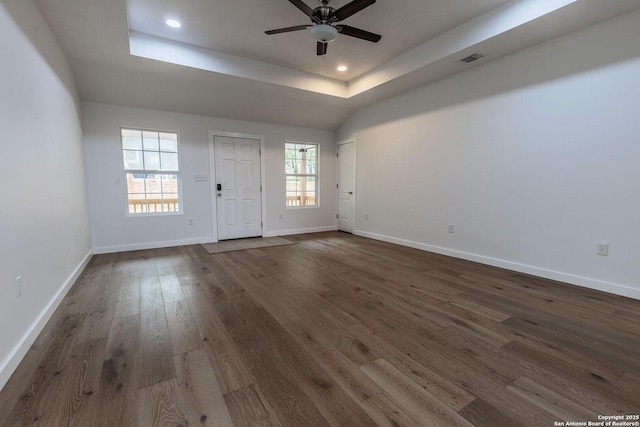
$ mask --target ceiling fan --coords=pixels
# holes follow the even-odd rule
[[[354,0],[339,9],[335,9],[327,5],[330,0],[320,0],[322,5],[313,9],[306,4],[301,0],[288,0],[311,19],[312,23],[307,25],[302,25],[265,31],[266,34],[270,35],[309,29],[312,36],[317,42],[317,55],[321,56],[327,54],[327,45],[337,37],[338,33],[372,42],[376,43],[381,39],[381,35],[370,32],[343,24],[335,25],[339,22],[349,17],[375,3],[377,0]]]

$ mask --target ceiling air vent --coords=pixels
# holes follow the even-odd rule
[[[470,63],[475,61],[484,57],[484,55],[479,53],[475,53],[473,54],[459,60],[461,61],[458,62]]]

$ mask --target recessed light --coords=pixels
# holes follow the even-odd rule
[[[338,65],[337,70],[343,72],[348,70],[347,66],[341,65],[343,66],[339,66]]]
[[[169,20],[166,20],[166,24],[171,27],[175,28],[179,28],[181,27],[181,23],[179,21],[171,19],[167,19]]]

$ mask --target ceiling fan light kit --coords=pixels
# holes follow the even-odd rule
[[[316,41],[325,43],[335,40],[338,34],[338,30],[334,27],[330,25],[324,24],[319,24],[311,27],[310,30],[311,35]]]
[[[327,54],[327,44],[337,38],[338,33],[352,37],[376,43],[381,39],[380,35],[346,25],[334,25],[337,23],[351,16],[376,2],[376,0],[354,0],[339,9],[335,9],[327,5],[330,0],[321,0],[322,5],[313,9],[301,0],[288,0],[311,19],[311,25],[301,25],[265,31],[267,35],[279,34],[289,32],[310,29],[310,33],[312,37],[317,43],[317,55],[321,56]]]

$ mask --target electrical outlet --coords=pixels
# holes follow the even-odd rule
[[[80,233],[76,233],[75,235],[75,239],[76,245],[78,245],[80,241],[79,234]]]
[[[448,227],[448,233],[454,233],[454,226],[453,224],[449,224]]]
[[[369,214],[367,213],[365,213],[364,218],[365,220],[369,220]]]
[[[604,256],[608,256],[608,243],[597,243],[597,255]]]
[[[16,287],[16,297],[19,298],[23,293],[23,285],[21,276],[17,276],[15,279]]]
[[[194,225],[194,222],[192,218],[189,218],[188,221],[188,225],[190,226]]]

